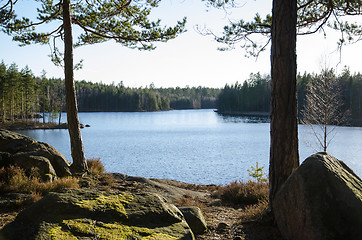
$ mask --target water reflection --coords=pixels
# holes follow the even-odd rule
[[[246,116],[230,116],[222,114],[218,114],[222,120],[223,122],[228,123],[269,123],[270,121],[270,119],[266,117],[262,117]]]

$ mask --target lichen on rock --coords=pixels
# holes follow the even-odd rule
[[[117,240],[133,239],[152,240],[173,240],[178,239],[167,234],[163,233],[157,232],[157,230],[149,229],[144,227],[130,226],[125,225],[121,222],[109,223],[105,223],[89,220],[91,219],[71,219],[67,220],[63,220],[62,224],[49,230],[49,234],[52,240],[77,239],[77,237],[93,236],[97,236],[97,239],[102,240],[110,240],[108,239]]]
[[[194,240],[193,234],[183,217],[180,211],[174,206],[156,194],[131,194],[127,193],[115,194],[90,190],[67,189],[57,193],[51,193],[20,213],[14,221],[3,228],[0,232],[0,239],[12,240],[19,239],[52,240],[75,239],[101,239],[105,240],[112,239],[116,240],[120,239],[171,240],[177,239],[188,240]]]
[[[74,204],[82,208],[85,208],[91,210],[98,209],[96,210],[109,209],[114,210],[127,217],[126,211],[124,207],[124,204],[126,204],[130,202],[134,199],[132,195],[126,194],[120,194],[116,195],[109,195],[111,196],[99,195],[92,199],[88,199],[82,200]]]
[[[52,240],[76,240],[78,239],[74,236],[68,231],[66,231],[62,230],[62,227],[58,226],[53,228],[49,231],[49,235],[51,239]]]

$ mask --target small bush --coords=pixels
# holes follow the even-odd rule
[[[2,167],[0,170],[0,192],[23,192],[27,190],[26,186],[29,180],[25,174],[25,173],[21,168],[13,166],[10,166],[6,168]]]
[[[32,169],[29,177],[25,174],[24,170],[18,167],[10,166],[5,168],[4,167],[0,169],[0,192],[6,193],[7,192],[28,193],[34,195],[33,198],[35,199],[40,198],[36,195],[44,195],[49,192],[53,191],[57,191],[61,189],[68,188],[79,188],[78,179],[69,177],[70,178],[60,178],[56,179],[52,182],[48,181],[45,182],[40,179],[37,169]]]
[[[268,193],[269,191],[268,184],[264,182],[257,182],[249,181],[245,183],[239,181],[235,181],[225,186],[220,186],[218,190],[213,193],[213,197],[220,198],[224,202],[228,204],[237,205],[244,205],[256,204],[260,201],[264,200],[268,200]]]
[[[193,197],[189,195],[183,195],[183,196],[179,198],[174,201],[173,200],[173,205],[174,204],[179,207],[190,206],[194,206],[199,207],[201,210],[205,209],[205,204],[198,199],[197,197]]]
[[[262,200],[257,203],[258,204],[250,205],[246,206],[243,211],[240,219],[242,222],[249,221],[254,221],[261,218],[261,217],[267,213],[269,206],[269,201],[265,200]]]
[[[104,173],[105,171],[105,170],[104,166],[100,160],[100,158],[94,158],[90,159],[87,159],[87,164],[89,172],[94,175],[100,175]]]

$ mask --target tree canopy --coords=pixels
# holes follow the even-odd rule
[[[171,27],[161,26],[161,19],[153,21],[148,18],[152,9],[158,6],[160,0],[138,0],[134,1],[122,0],[85,0],[71,2],[71,12],[72,24],[78,27],[77,32],[80,32],[74,45],[75,47],[89,44],[100,43],[110,40],[114,40],[126,47],[144,50],[150,50],[156,48],[152,43],[158,41],[165,42],[175,37],[184,31],[186,19],[177,22],[175,26]],[[14,9],[14,5],[19,3],[15,0],[10,0],[1,7],[0,22],[3,27],[3,31],[13,36],[13,40],[18,41],[22,46],[34,43],[45,44],[50,44],[52,48],[52,60],[59,64],[61,63],[61,55],[57,43],[58,40],[63,40],[64,32],[62,9],[62,0],[39,0],[40,6],[37,10],[38,15],[36,20],[30,18],[25,16],[18,16]],[[49,26],[47,31],[44,31],[44,23]]]
[[[183,31],[187,19],[180,21],[173,27],[161,27],[161,20],[151,21],[150,17],[151,9],[157,7],[160,0],[81,0],[77,1],[65,0],[35,0],[41,5],[37,10],[37,19],[33,20],[28,16],[18,16],[13,5],[18,4],[18,0],[9,0],[0,6],[0,25],[3,31],[13,36],[13,40],[18,41],[22,46],[34,43],[51,45],[52,51],[52,61],[58,65],[64,66],[68,129],[70,137],[73,162],[72,169],[74,173],[83,173],[87,168],[79,124],[78,111],[74,80],[74,68],[78,67],[73,62],[73,47],[78,46],[103,42],[111,39],[127,47],[148,50],[154,49],[152,42],[159,41],[164,42],[175,37]],[[77,42],[73,44],[73,25],[79,27],[80,31]],[[59,38],[64,44],[64,55],[59,51],[57,42]],[[45,29],[43,25],[49,26]]]
[[[352,23],[348,21],[347,16],[362,15],[362,3],[358,0],[297,0],[297,35],[303,35],[312,34],[320,31],[326,34],[326,29],[329,28],[340,31],[341,35],[337,45],[341,48],[343,44],[352,43],[361,39],[362,25],[357,23]],[[251,56],[257,56],[260,52],[265,50],[271,39],[272,15],[268,14],[264,17],[257,13],[252,21],[246,21],[242,19],[237,21],[230,21],[230,24],[224,27],[223,35],[219,36],[215,36],[215,41],[228,45],[222,49],[234,48],[236,44],[241,44]],[[236,1],[222,0],[208,0],[216,7],[234,6]],[[260,35],[264,36],[263,40],[255,39],[253,35]]]

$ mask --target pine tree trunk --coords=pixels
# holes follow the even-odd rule
[[[4,98],[5,93],[3,90],[2,101],[2,107],[3,117],[2,115],[3,119],[3,123],[7,122],[6,121],[6,115],[5,100],[5,96]]]
[[[82,173],[88,170],[87,169],[81,135],[79,124],[77,105],[75,89],[73,67],[73,48],[72,31],[70,11],[70,0],[63,0],[63,18],[64,40],[64,58],[65,78],[66,100],[67,117],[69,136],[70,134],[71,148],[71,153],[73,161],[72,168],[73,173]]]
[[[270,164],[269,168],[270,190],[270,206],[273,211],[273,199],[277,192],[285,181],[290,175],[299,165],[298,142],[297,108],[296,83],[296,0],[273,0],[272,27],[271,73],[271,129]]]

